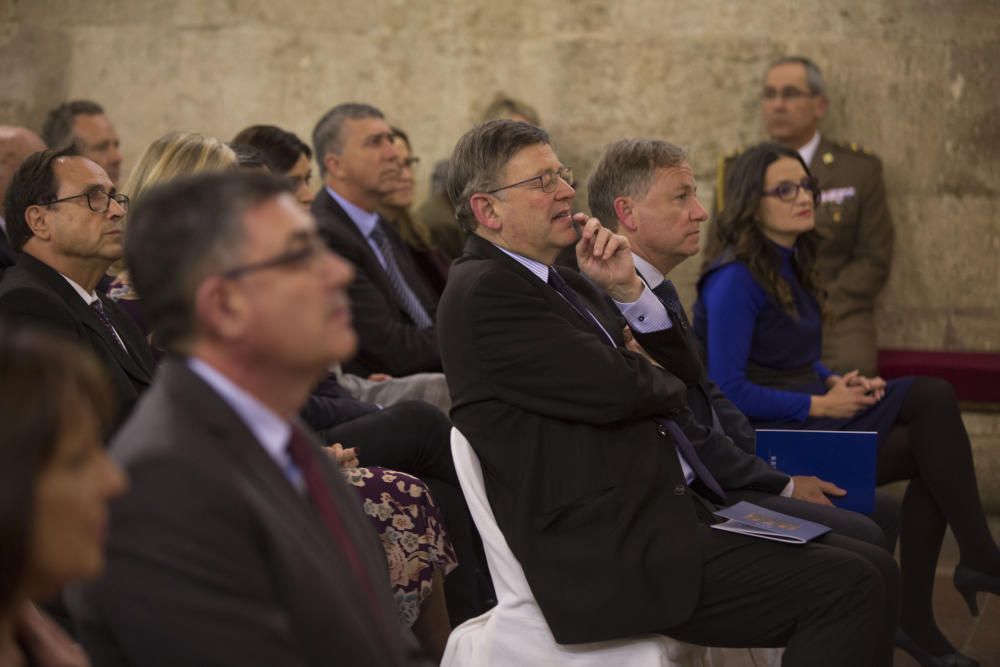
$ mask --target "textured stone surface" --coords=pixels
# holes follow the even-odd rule
[[[892,277],[879,305],[880,345],[923,348],[1000,351],[1000,224],[997,220],[1000,177],[1000,76],[995,65],[1000,56],[1000,4],[987,0],[839,0],[815,3],[656,0],[584,1],[568,4],[522,0],[450,2],[267,0],[0,0],[0,120],[39,128],[45,109],[68,97],[89,96],[104,104],[120,129],[127,169],[151,140],[171,129],[197,130],[227,138],[249,123],[274,122],[308,137],[315,119],[332,104],[353,99],[373,102],[410,133],[427,175],[498,90],[530,102],[539,110],[563,158],[581,174],[589,173],[603,145],[622,136],[655,135],[689,146],[706,204],[710,201],[717,155],[722,151],[761,138],[756,95],[765,64],[786,52],[809,53],[823,67],[830,86],[831,110],[823,129],[831,136],[869,146],[882,157],[899,239]],[[700,259],[681,267],[677,282],[689,304]]]

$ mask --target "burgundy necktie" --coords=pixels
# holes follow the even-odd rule
[[[339,512],[333,502],[332,496],[315,457],[312,441],[297,427],[292,423],[290,439],[287,448],[292,461],[298,469],[305,483],[308,498],[349,562],[356,579],[362,584],[370,596],[371,601],[375,601],[375,592],[371,581],[364,567],[359,553],[342,520]]]

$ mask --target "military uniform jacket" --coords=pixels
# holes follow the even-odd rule
[[[894,231],[886,200],[881,161],[874,155],[855,144],[838,143],[822,136],[809,168],[821,187],[821,202],[816,213],[816,227],[821,236],[817,265],[827,291],[827,315],[824,330],[824,362],[839,373],[849,370],[846,366],[859,367],[871,373],[874,356],[874,326],[872,322],[875,300],[889,276],[894,239]],[[722,190],[731,162],[742,150],[726,154],[720,161],[713,208],[713,222],[724,206]],[[850,340],[854,346],[863,344],[872,348],[863,352],[846,349],[833,352],[842,333],[860,328],[870,330],[870,336]]]

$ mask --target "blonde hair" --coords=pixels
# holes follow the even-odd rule
[[[237,162],[237,155],[227,144],[218,139],[197,133],[183,132],[171,132],[155,140],[145,151],[130,175],[123,189],[130,197],[133,204],[137,203],[146,191],[155,185],[169,181],[181,176],[192,175],[200,172],[225,170],[235,166]]]
[[[203,172],[223,171],[235,167],[237,163],[237,156],[234,150],[223,141],[197,133],[176,131],[168,133],[153,141],[146,149],[121,190],[130,197],[132,207],[139,202],[147,191],[153,187],[180,177]],[[118,275],[124,269],[124,257],[114,263],[108,270],[110,275]],[[127,232],[127,215],[123,222],[123,229]]]

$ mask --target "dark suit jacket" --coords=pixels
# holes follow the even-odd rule
[[[356,277],[349,289],[353,312],[353,321],[360,343],[357,358],[344,365],[344,371],[363,376],[376,371],[399,376],[422,372],[441,371],[441,364],[436,330],[418,328],[399,302],[380,262],[359,230],[340,205],[322,187],[311,206],[320,230],[332,249],[353,264],[356,270]],[[387,225],[387,234],[396,251],[397,263],[409,286],[420,300],[430,317],[434,320],[437,304],[433,292],[423,279],[410,254],[396,232]]]
[[[453,264],[438,316],[445,370],[454,403],[451,419],[469,440],[483,464],[487,494],[500,527],[519,562],[556,640],[566,644],[625,637],[669,628],[689,618],[698,601],[701,561],[696,503],[685,483],[674,445],[654,417],[670,417],[681,426],[724,488],[750,487],[779,492],[788,478],[734,447],[729,439],[698,425],[686,405],[687,381],[696,381],[700,366],[676,328],[635,336],[645,349],[679,378],[622,347],[623,321],[593,285],[569,269],[559,272],[582,297],[619,346],[610,348],[563,298],[527,270],[480,237],[471,236],[462,257]]]
[[[95,665],[132,665],[173,667],[179,665],[268,665],[407,665],[412,638],[400,626],[391,595],[385,559],[377,537],[360,510],[358,500],[318,448],[314,449],[346,530],[357,547],[378,596],[372,600],[354,576],[348,560],[307,500],[300,495],[232,408],[181,360],[169,358],[161,367],[154,384],[111,444],[111,454],[129,471],[130,492],[113,503],[107,567],[101,579],[72,591],[71,605],[83,642]]]
[[[150,386],[154,364],[148,343],[131,318],[122,311],[110,298],[98,293],[105,312],[128,349],[127,354],[94,313],[67,281],[55,270],[28,254],[18,253],[16,265],[6,271],[0,284],[0,316],[4,321],[43,327],[75,339],[90,347],[99,361],[106,369],[117,392],[121,407],[119,420],[123,421],[141,393]]]

